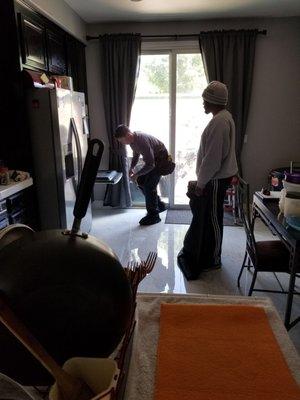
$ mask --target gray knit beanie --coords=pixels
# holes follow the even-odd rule
[[[218,81],[213,81],[209,83],[209,84],[203,92],[202,96],[204,100],[208,102],[209,103],[226,106],[228,99],[228,91],[226,85]]]

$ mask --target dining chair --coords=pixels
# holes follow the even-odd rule
[[[279,240],[256,241],[254,233],[254,220],[250,213],[249,188],[249,184],[239,177],[239,180],[237,186],[237,204],[240,218],[241,218],[246,234],[246,247],[245,254],[241,269],[238,276],[237,285],[240,288],[240,280],[245,267],[249,270],[253,267],[253,275],[248,294],[250,297],[253,291],[269,292],[276,293],[287,293],[283,288],[276,274],[282,272],[289,273],[289,252],[283,243]],[[258,289],[254,288],[258,272],[268,272],[273,273],[281,289],[281,290]]]

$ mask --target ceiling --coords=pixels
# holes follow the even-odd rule
[[[65,0],[77,13],[82,19],[88,23],[105,22],[117,22],[165,21],[176,21],[223,18],[252,17],[283,17],[300,16],[300,0],[143,0],[139,1],[125,0]]]

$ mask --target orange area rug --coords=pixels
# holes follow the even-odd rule
[[[271,329],[264,309],[260,307],[237,305],[162,304],[160,318],[160,334],[159,338],[155,382],[155,400],[300,400],[300,389],[292,376]]]

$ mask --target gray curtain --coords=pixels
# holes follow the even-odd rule
[[[132,205],[128,175],[128,169],[129,169],[125,146],[118,143],[114,138],[114,134],[116,127],[120,124],[124,124],[129,125],[132,106],[134,98],[140,62],[141,48],[141,34],[108,34],[102,36],[100,40],[100,45],[102,72],[103,96],[107,133],[110,147],[109,152],[109,169],[118,171],[123,173],[123,177],[119,183],[115,185],[107,185],[107,188],[104,201],[104,205],[127,207]]]
[[[241,172],[241,165],[240,158],[243,145],[247,122],[251,93],[253,70],[255,54],[255,47],[258,30],[232,30],[230,31],[221,31],[201,32],[199,36],[199,43],[206,75],[208,81],[217,80],[226,84],[229,91],[228,110],[232,113],[236,126],[236,152],[239,165]]]

